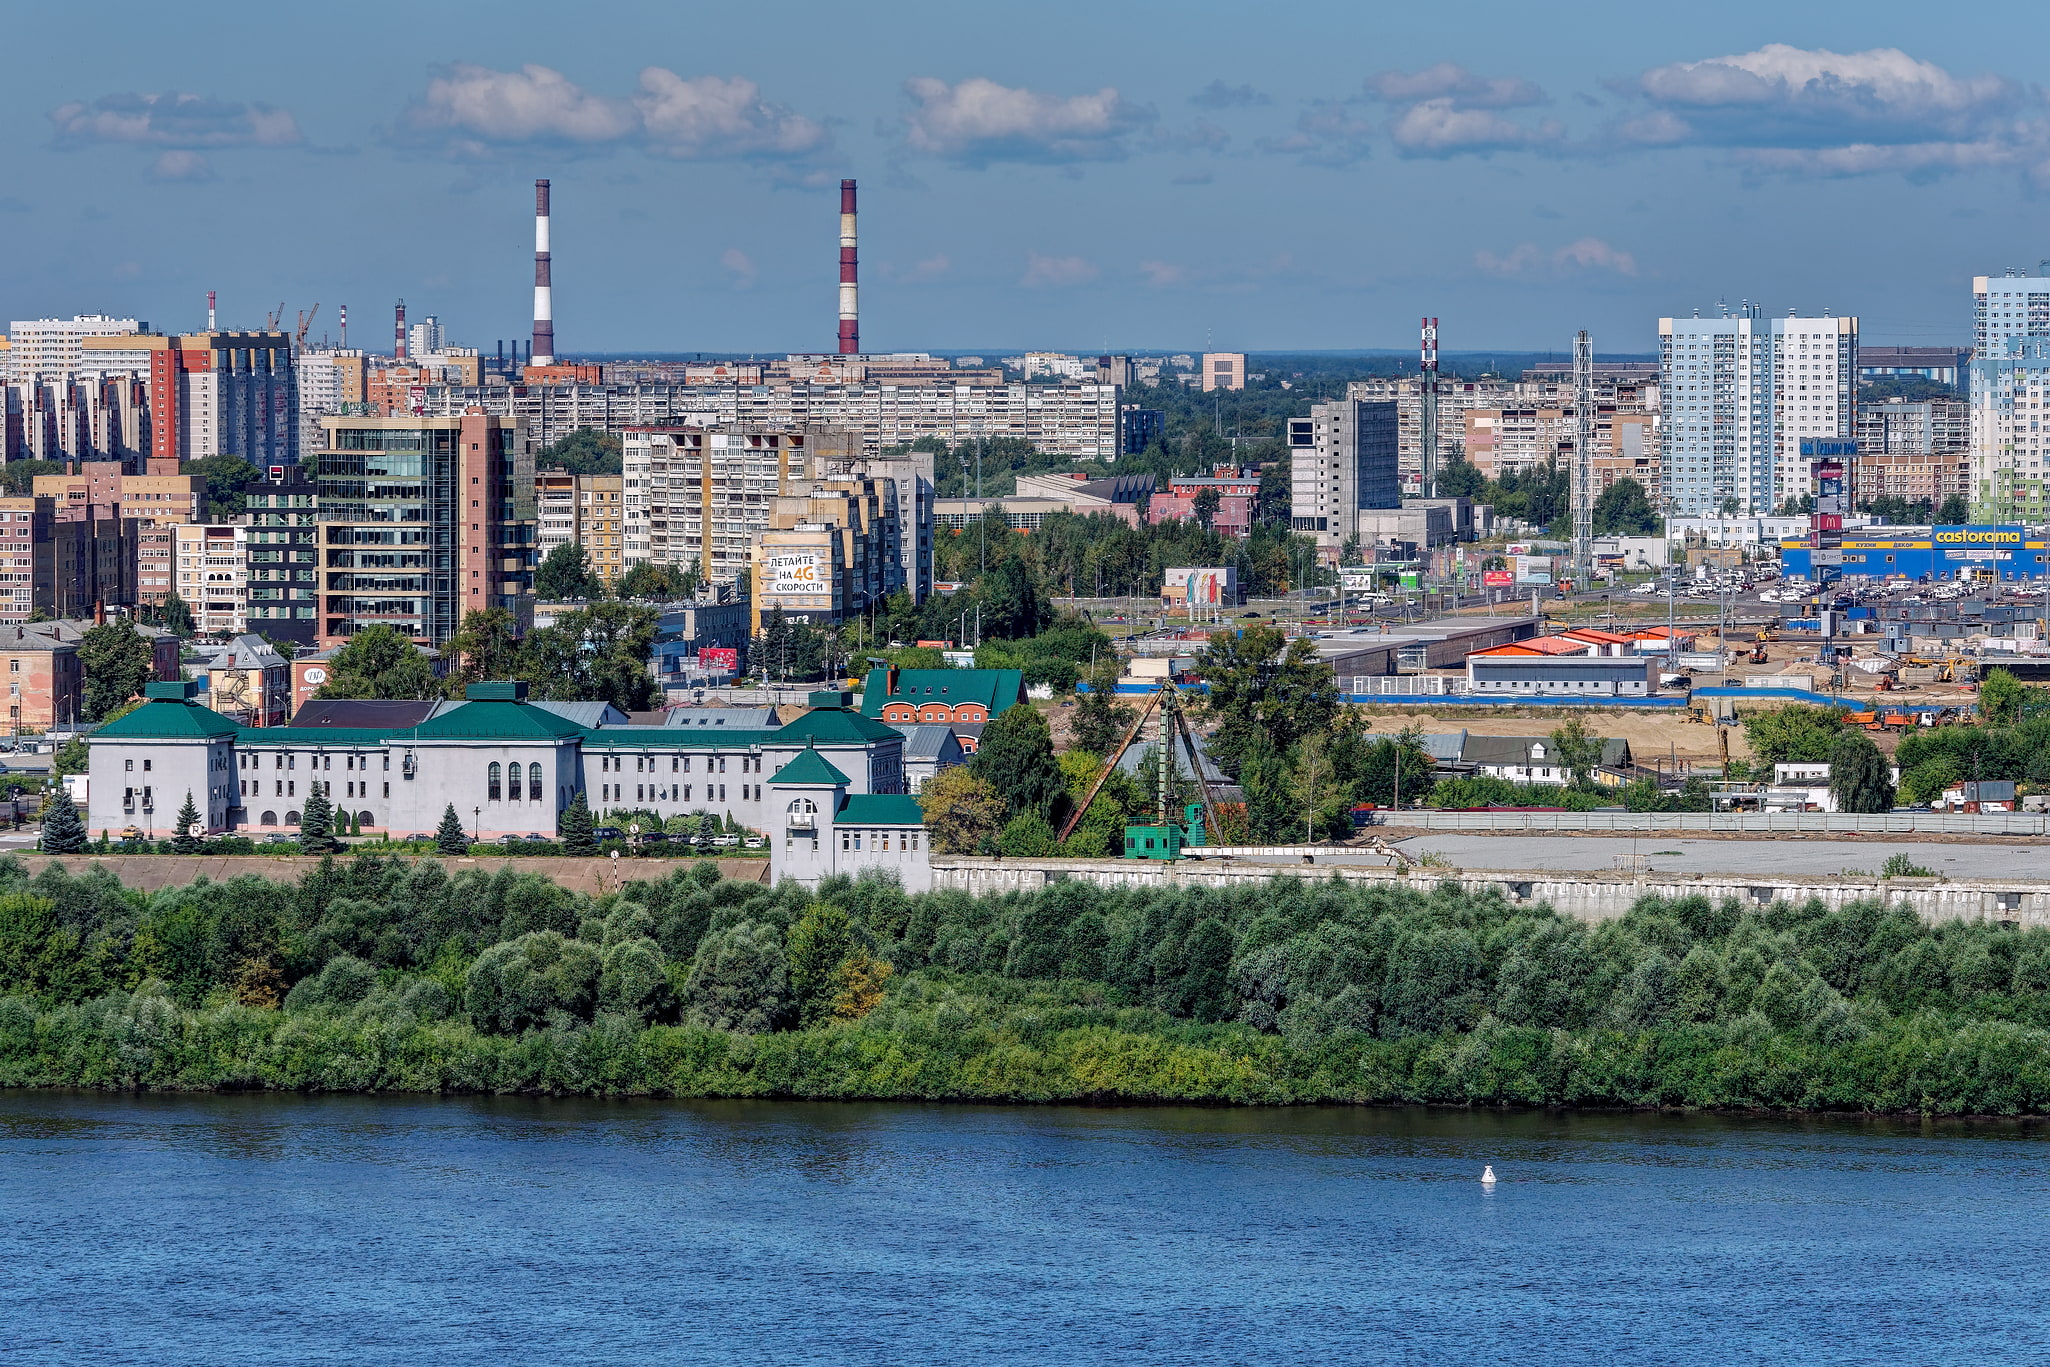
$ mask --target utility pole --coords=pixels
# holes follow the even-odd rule
[[[1574,530],[1575,580],[1584,590],[1592,578],[1594,562],[1593,541],[1593,493],[1594,475],[1592,463],[1595,426],[1594,415],[1593,350],[1590,334],[1584,329],[1577,334],[1574,346],[1575,401],[1577,425],[1572,484]]]

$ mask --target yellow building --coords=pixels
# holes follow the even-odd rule
[[[590,568],[611,584],[616,584],[627,566],[623,554],[623,477],[619,475],[576,475],[560,470],[544,470],[536,473],[536,502],[540,522],[537,541],[539,559],[545,559],[556,547],[574,541],[583,545]]]

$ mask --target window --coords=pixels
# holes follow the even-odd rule
[[[537,761],[529,766],[529,800],[535,802],[542,801],[544,779],[541,765]]]
[[[128,772],[132,772],[134,768],[134,758],[129,758],[124,761],[124,771]]]
[[[502,764],[494,761],[489,765],[487,777],[487,801],[501,801],[502,771]]]

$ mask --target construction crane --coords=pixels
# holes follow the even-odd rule
[[[274,332],[278,330],[285,308],[285,302],[281,300],[276,309],[267,315],[265,330]]]
[[[1161,712],[1158,735],[1158,827],[1127,827],[1127,833],[1145,831],[1157,838],[1163,833],[1170,832],[1153,857],[1173,858],[1184,843],[1217,843],[1221,841],[1214,798],[1202,765],[1194,734],[1185,714],[1180,691],[1171,680],[1163,679],[1155,693],[1148,699],[1080,803],[1075,806],[1061,828],[1059,838],[1066,841],[1080,825],[1100,791],[1156,708]],[[1181,835],[1183,823],[1176,823],[1173,796],[1174,755],[1177,738],[1187,746],[1201,796],[1202,841],[1190,841]],[[1186,824],[1193,826],[1196,804],[1190,804]]]
[[[310,309],[300,312],[294,338],[294,351],[302,350],[310,327],[320,305],[317,300]]]

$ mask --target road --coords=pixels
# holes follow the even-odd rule
[[[1862,840],[1702,840],[1656,837],[1495,836],[1445,832],[1409,837],[1396,845],[1413,859],[1429,850],[1460,868],[1603,871],[1629,866],[1630,856],[1641,856],[1652,869],[1667,872],[1722,874],[1761,868],[1787,874],[1826,875],[1844,872],[1875,874],[1891,854],[1904,851],[1918,864],[1938,874],[2050,879],[2050,846],[1948,843],[1933,841],[1888,842],[1883,836]],[[1318,862],[1386,866],[1388,861],[1376,855],[1347,853],[1329,857],[1319,854]]]

